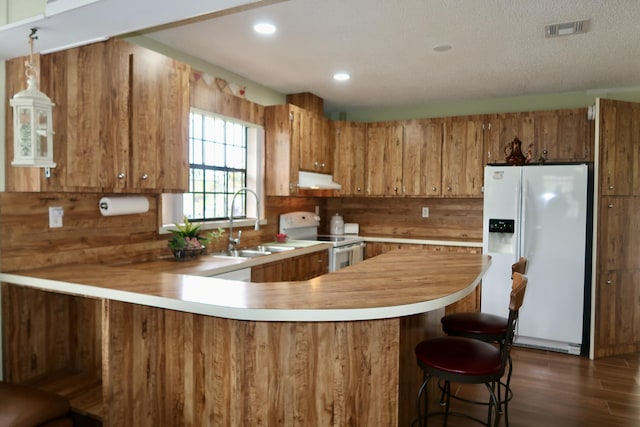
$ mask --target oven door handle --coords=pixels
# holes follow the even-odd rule
[[[355,244],[342,247],[334,249],[334,254],[340,254],[352,251],[354,247],[363,247],[366,245],[363,243],[357,243],[359,244]]]

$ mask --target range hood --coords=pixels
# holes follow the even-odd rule
[[[299,171],[299,188],[306,189],[331,190],[341,190],[341,185],[333,181],[332,175],[316,173],[311,172]]]

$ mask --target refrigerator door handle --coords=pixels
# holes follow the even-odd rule
[[[525,246],[526,228],[527,220],[526,222],[527,204],[528,190],[528,186],[527,182],[523,180],[521,199],[521,205],[520,219],[521,223],[519,229],[519,240],[520,246],[518,255],[516,259],[518,259],[523,256],[525,256]]]

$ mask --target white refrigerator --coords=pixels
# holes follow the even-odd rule
[[[492,264],[482,280],[481,311],[507,317],[511,278],[511,265],[524,255],[528,260],[527,275],[529,282],[517,326],[515,343],[523,345],[580,355],[582,345],[585,287],[585,271],[587,240],[588,194],[588,168],[586,164],[569,165],[513,166],[486,166],[484,177],[483,252],[492,257]]]

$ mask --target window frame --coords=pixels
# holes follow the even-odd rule
[[[261,225],[268,223],[264,217],[264,179],[265,143],[264,126],[248,122],[216,113],[196,108],[191,106],[190,111],[211,116],[235,123],[241,124],[246,127],[245,133],[246,143],[246,165],[245,186],[256,193],[260,201],[261,212],[256,212],[257,207],[253,197],[249,198],[243,195],[245,202],[245,216],[240,218],[233,217],[234,227],[253,226],[258,217]],[[169,233],[177,224],[183,222],[184,214],[183,193],[161,194],[161,211],[162,224],[159,230],[161,234]],[[219,227],[228,228],[229,222],[228,216],[222,218],[203,220],[193,220],[201,225],[202,230],[215,229]],[[230,193],[225,209],[228,211],[233,193]],[[186,143],[191,144],[191,134]],[[189,163],[189,173],[192,168]],[[236,199],[235,205],[240,202]],[[187,144],[185,150],[190,148]]]

